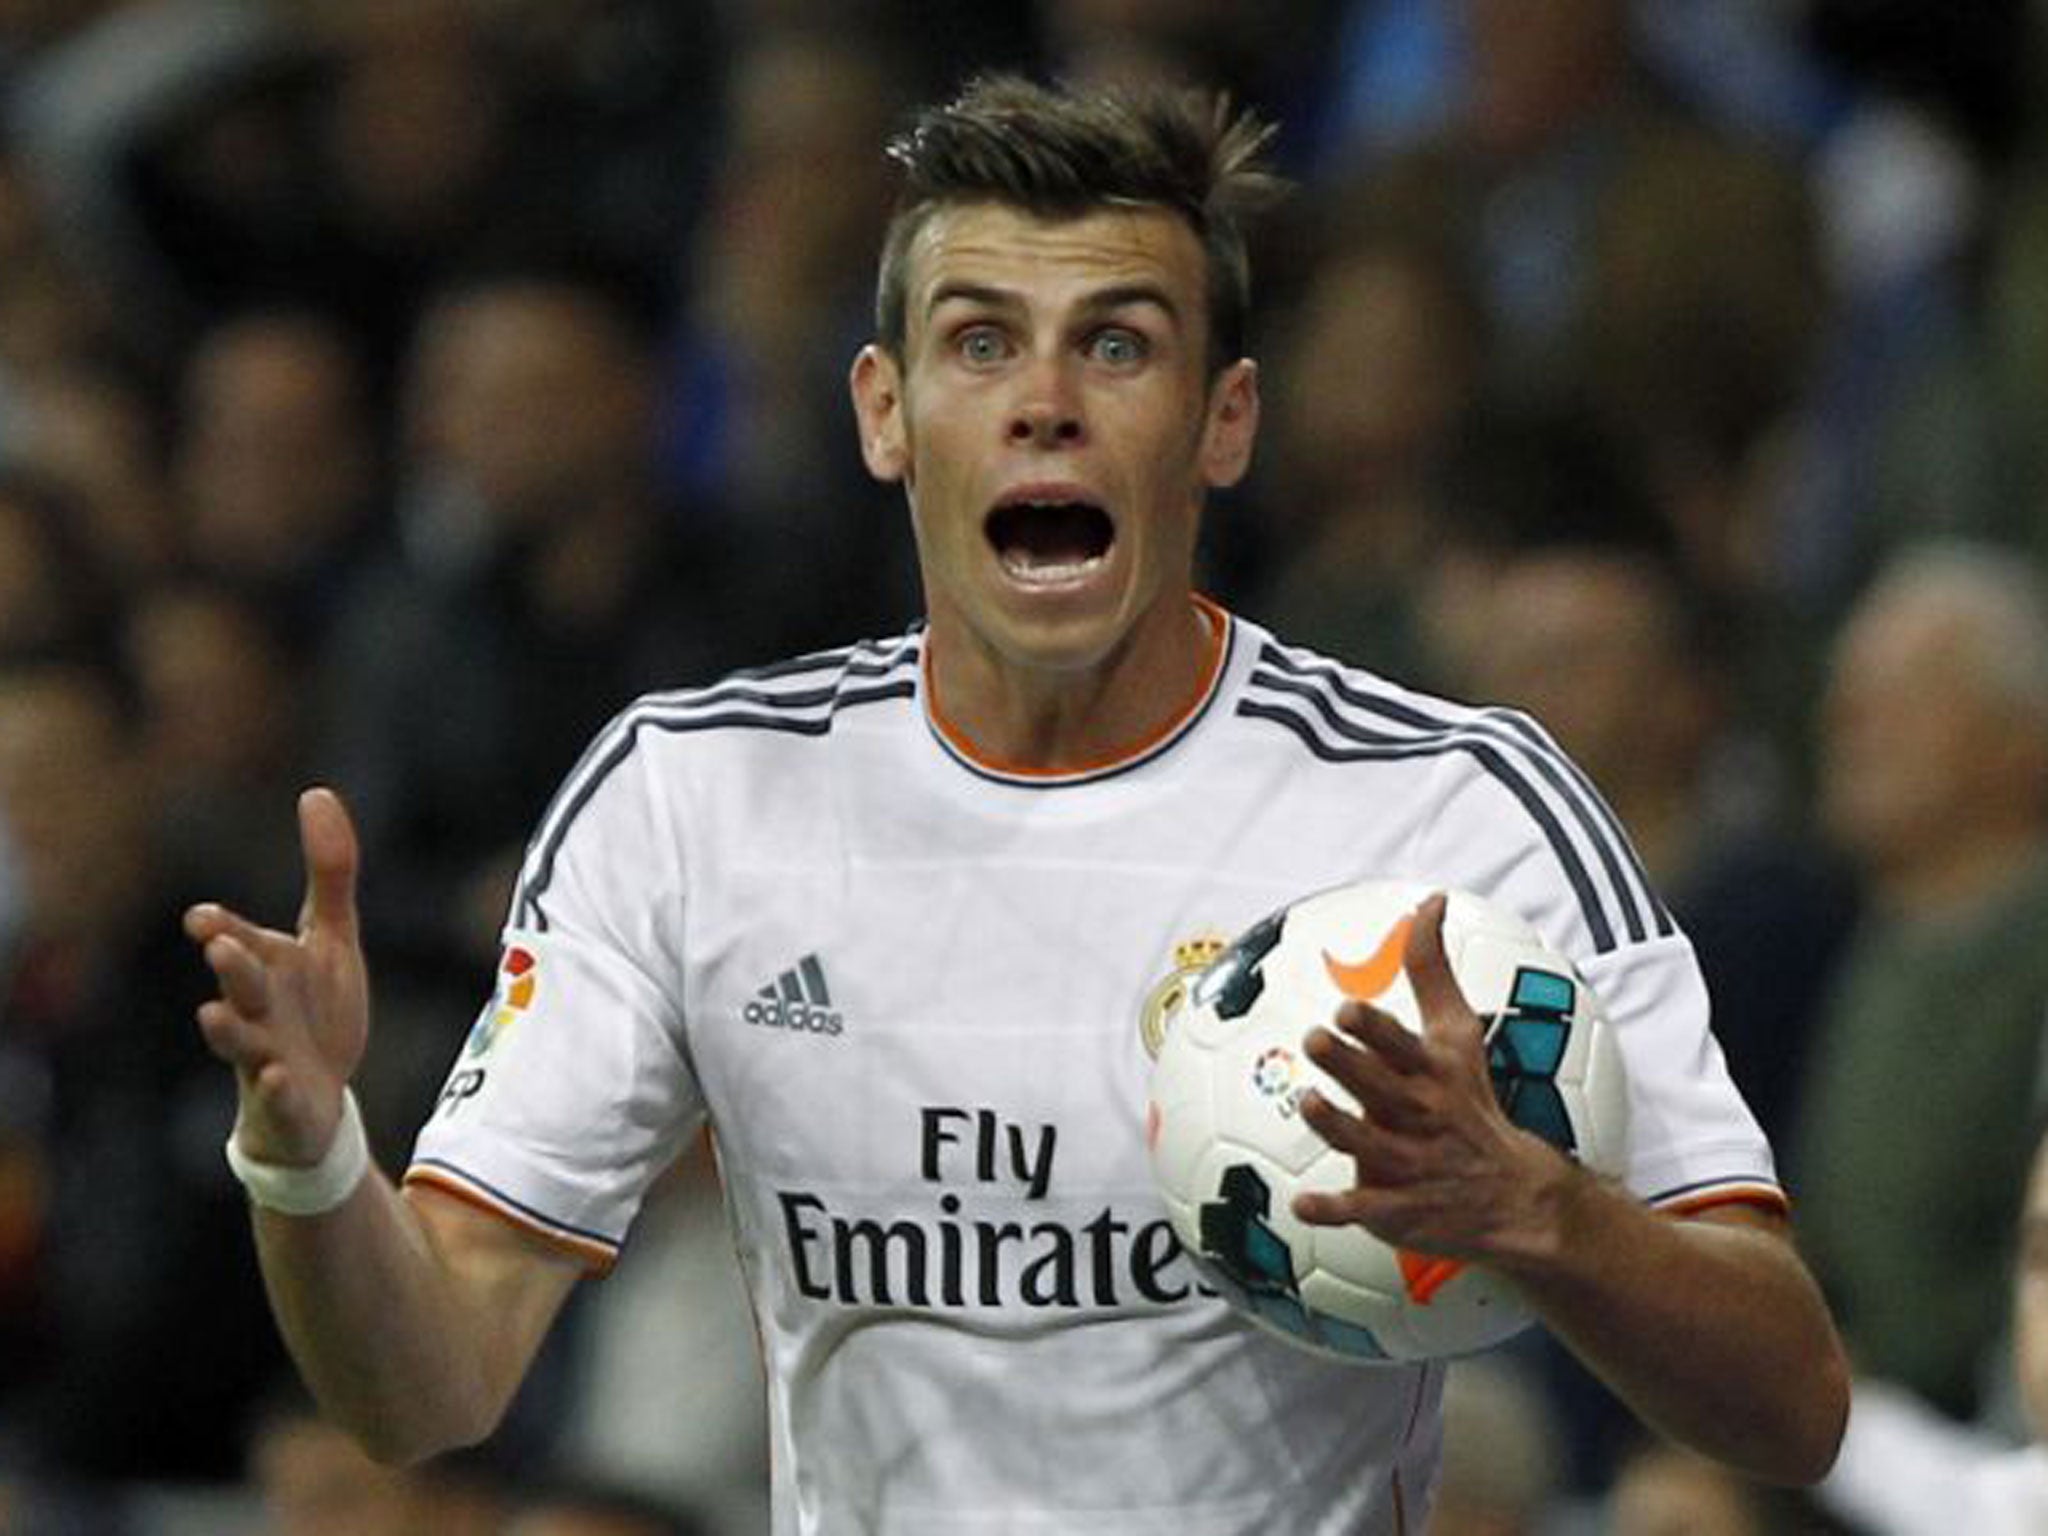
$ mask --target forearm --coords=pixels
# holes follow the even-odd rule
[[[1647,1210],[1620,1190],[1576,1169],[1559,1186],[1552,1244],[1502,1263],[1551,1330],[1653,1429],[1760,1480],[1798,1485],[1824,1475],[1839,1445],[1847,1410],[1848,1378],[1845,1358],[1817,1288],[1774,1218],[1738,1215],[1735,1207],[1712,1218],[1682,1219]]]
[[[273,1315],[304,1380],[325,1412],[380,1461],[410,1462],[480,1439],[492,1429],[515,1383],[495,1380],[475,1327],[476,1310],[463,1306],[431,1234],[415,1207],[374,1169],[340,1207],[317,1217],[298,1217],[252,1208],[256,1244]]]
[[[220,995],[200,1005],[197,1019],[210,1050],[235,1069],[240,1099],[227,1159],[251,1195],[257,1250],[274,1317],[306,1383],[329,1415],[383,1461],[415,1460],[483,1437],[494,1426],[582,1269],[495,1215],[422,1189],[401,1193],[370,1163],[357,1109],[345,1086],[362,1058],[368,1034],[368,989],[354,898],[358,846],[346,812],[332,792],[312,789],[300,798],[300,830],[309,879],[299,927],[292,933],[266,928],[212,902],[189,908],[184,925],[220,981]]]

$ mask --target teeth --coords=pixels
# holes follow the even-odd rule
[[[1007,574],[1020,583],[1051,586],[1081,580],[1105,563],[1103,556],[1090,556],[1084,559],[1038,563],[1012,555],[1004,558],[1002,564]]]

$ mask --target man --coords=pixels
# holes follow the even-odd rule
[[[284,1363],[275,1341],[237,1316],[261,1305],[261,1289],[239,1251],[244,1217],[235,1193],[187,1155],[189,1128],[224,1112],[227,1087],[179,1025],[203,992],[186,951],[162,917],[163,871],[149,830],[143,728],[129,674],[91,654],[0,664],[0,798],[23,900],[15,952],[0,985],[0,1426],[3,1458],[53,1481],[121,1483],[223,1479],[237,1469],[240,1414]]]
[[[1863,1372],[1898,1383],[1957,1419],[1977,1415],[1986,1365],[1996,1358],[2010,1303],[2006,1282],[2034,1138],[2048,980],[2048,604],[2027,564],[2010,550],[1964,541],[1928,540],[1896,550],[1848,614],[1832,650],[1816,786],[1825,828],[1857,869],[1862,897],[1860,918],[1819,1012],[1805,1065],[1790,1172],[1802,1196],[1807,1249]]]
[[[1190,590],[1201,503],[1246,470],[1259,412],[1255,366],[1241,355],[1245,268],[1234,215],[1260,182],[1257,126],[1180,98],[1075,98],[999,79],[925,115],[895,149],[908,183],[882,259],[878,338],[853,364],[853,396],[868,467],[908,493],[929,613],[912,633],[641,702],[599,737],[542,822],[522,871],[499,981],[423,1135],[403,1192],[366,1170],[343,1088],[368,1039],[348,820],[324,790],[302,801],[309,901],[295,937],[204,905],[186,919],[222,986],[199,1022],[242,1086],[231,1156],[256,1199],[256,1235],[284,1330],[327,1409],[384,1457],[416,1457],[487,1433],[576,1278],[611,1261],[642,1191],[705,1114],[713,1122],[768,1358],[778,1531],[1416,1532],[1436,1466],[1440,1365],[1361,1372],[1265,1340],[1197,1288],[1150,1187],[1142,1129],[1147,1068],[1134,1015],[1183,939],[1239,930],[1283,900],[1366,871],[1489,890],[1580,960],[1620,1025],[1636,1075],[1631,1188],[1609,1188],[1508,1125],[1488,1087],[1478,1025],[1449,978],[1432,900],[1405,957],[1432,1028],[1425,1041],[1360,1007],[1308,1044],[1366,1112],[1310,1097],[1303,1112],[1359,1165],[1357,1187],[1301,1199],[1301,1215],[1493,1265],[1654,1424],[1766,1477],[1809,1480],[1833,1457],[1846,1376],[1824,1308],[1791,1248],[1767,1150],[1714,1061],[1690,955],[1547,745],[1283,646]]]
[[[364,844],[399,897],[377,909],[371,941],[431,969],[448,956],[490,955],[528,820],[620,701],[677,675],[721,670],[757,650],[732,648],[716,561],[662,494],[653,473],[653,329],[631,283],[606,265],[534,255],[466,270],[434,290],[403,360],[401,446],[393,465],[400,539],[368,560],[340,598],[322,652],[323,737],[333,781],[347,788]]]

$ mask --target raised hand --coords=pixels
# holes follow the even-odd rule
[[[306,894],[295,934],[264,927],[215,903],[198,903],[185,913],[184,926],[218,979],[219,995],[198,1008],[198,1025],[210,1049],[235,1069],[240,1094],[235,1136],[244,1155],[263,1163],[311,1166],[331,1144],[342,1112],[342,1094],[367,1045],[368,991],[355,900],[359,845],[341,799],[327,789],[310,789],[300,797],[297,814],[306,871]]]
[[[1347,1002],[1337,1012],[1334,1029],[1312,1030],[1305,1045],[1310,1058],[1349,1092],[1359,1105],[1355,1113],[1312,1089],[1303,1099],[1302,1114],[1321,1137],[1353,1160],[1357,1178],[1349,1190],[1297,1195],[1293,1210],[1306,1223],[1331,1225],[1359,1222],[1396,1247],[1458,1258],[1490,1259],[1543,1244],[1549,1195],[1570,1172],[1570,1163],[1539,1138],[1513,1125],[1499,1106],[1486,1067],[1483,1026],[1458,989],[1442,945],[1443,896],[1424,901],[1411,924],[1403,961],[1425,1025],[1419,1036],[1390,1015],[1365,1003]]]

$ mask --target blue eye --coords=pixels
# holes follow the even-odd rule
[[[1008,348],[1002,333],[990,325],[976,325],[966,329],[955,339],[955,346],[962,359],[971,364],[987,364],[997,362],[1007,356]]]
[[[1143,362],[1149,355],[1149,345],[1145,337],[1138,332],[1122,327],[1109,327],[1095,333],[1090,339],[1089,352],[1095,359],[1113,366],[1127,366]]]

